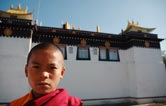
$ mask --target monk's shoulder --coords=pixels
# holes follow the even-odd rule
[[[14,100],[10,102],[10,106],[21,106],[25,104],[25,103],[31,99],[31,95],[29,93],[25,95],[24,96]]]
[[[82,103],[81,99],[74,96],[69,96],[69,100],[68,103],[69,101],[69,106],[82,106],[83,103]]]

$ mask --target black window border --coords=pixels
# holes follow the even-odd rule
[[[99,58],[98,56],[100,62],[101,61],[109,61],[116,62],[120,62],[119,51],[119,49],[117,48],[112,48],[114,47],[109,48],[103,47],[99,47],[99,56],[98,54]],[[116,60],[112,60],[108,57],[110,57],[109,54],[110,49],[114,49],[117,50],[117,58],[119,59]],[[100,51],[102,48],[106,49],[106,59],[101,59],[100,56]]]
[[[67,60],[67,49],[66,45],[62,44],[58,44],[59,48],[64,47],[64,51],[65,49],[64,54],[64,60]],[[63,52],[62,49],[61,51]]]
[[[76,60],[91,60],[90,55],[90,47],[88,45],[82,46],[84,45],[78,45],[77,48],[77,53]],[[82,47],[83,48],[87,47],[88,49],[88,58],[79,58],[79,48]]]

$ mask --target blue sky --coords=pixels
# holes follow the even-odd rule
[[[157,29],[151,33],[159,34],[157,35],[159,36],[157,37],[166,39],[166,0],[0,0],[0,10],[8,10],[11,4],[13,4],[14,8],[18,8],[17,7],[20,2],[22,8],[24,8],[28,5],[28,12],[33,12],[34,16],[34,19],[38,19],[39,23],[41,22],[43,26],[58,27],[62,27],[62,23],[64,23],[67,21],[71,24],[73,24],[77,29],[79,25],[81,29],[81,30],[94,31],[96,31],[96,26],[99,25],[101,32],[103,32],[115,34],[120,34],[121,30],[126,28],[128,21],[132,21],[138,22],[140,26],[144,27],[151,28],[155,27]],[[166,40],[165,40],[161,42],[161,48],[162,50],[166,50]]]

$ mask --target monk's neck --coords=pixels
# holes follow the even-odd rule
[[[32,90],[32,94],[34,99],[37,98],[44,96],[46,94],[39,94],[35,92]]]

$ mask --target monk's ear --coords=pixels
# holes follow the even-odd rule
[[[25,68],[25,74],[27,78],[28,76],[28,70],[27,69],[28,67],[26,63]]]
[[[62,79],[65,73],[66,68],[64,67],[62,67],[61,74],[60,78]]]

